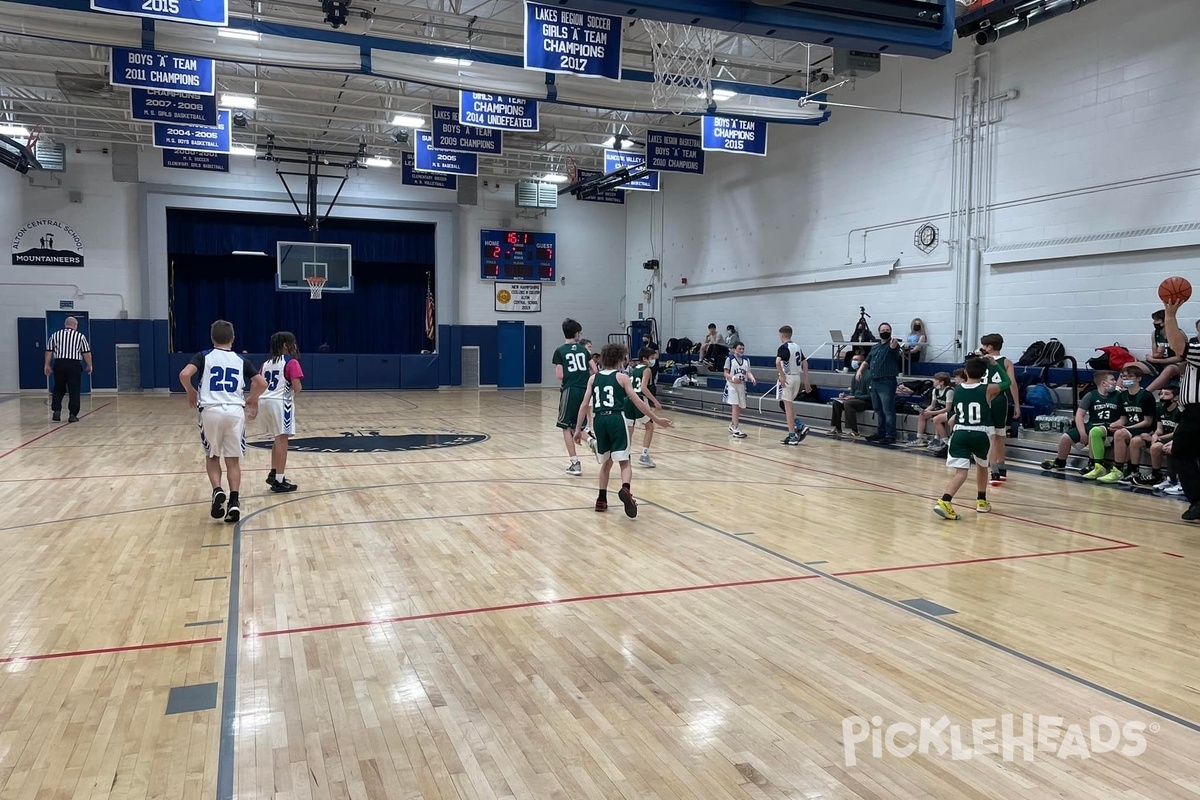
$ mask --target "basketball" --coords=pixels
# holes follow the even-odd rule
[[[1192,296],[1192,287],[1189,281],[1182,277],[1175,276],[1166,279],[1158,286],[1158,296],[1163,303],[1177,305],[1186,302]]]

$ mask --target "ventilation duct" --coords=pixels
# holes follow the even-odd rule
[[[1018,8],[1017,18],[978,32],[975,37],[976,43],[981,46],[992,43],[1042,23],[1069,13],[1090,3],[1094,3],[1097,0],[1043,0],[1027,8]]]

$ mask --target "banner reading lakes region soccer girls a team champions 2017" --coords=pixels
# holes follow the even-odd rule
[[[524,68],[532,70],[620,80],[621,68],[621,42],[623,18],[526,1],[525,6],[525,29]]]

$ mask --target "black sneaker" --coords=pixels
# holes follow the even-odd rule
[[[59,413],[54,413],[52,416],[52,421],[57,422],[61,422],[61,414]]]
[[[210,516],[215,519],[220,519],[224,517],[225,513],[224,505],[227,499],[227,496],[223,489],[218,488],[213,490],[211,505]]]
[[[271,486],[271,491],[277,493],[284,493],[296,491],[299,487],[285,479],[282,481],[274,481]]]
[[[240,508],[236,502],[231,502],[226,512],[224,520],[225,522],[230,524],[237,523],[240,518]]]
[[[1139,487],[1152,488],[1161,482],[1161,476],[1152,475],[1147,475],[1142,473],[1138,473],[1132,477],[1132,484]]]
[[[809,427],[806,426],[802,429],[798,431],[795,435],[798,442],[802,442],[809,434]]]
[[[70,415],[68,419],[68,423],[75,423],[79,422],[79,420],[78,416],[74,415]]]
[[[878,443],[885,445],[892,445],[896,444],[896,438],[889,436],[880,439]]]
[[[1041,464],[1041,468],[1048,471],[1057,470],[1063,470],[1067,467],[1065,460],[1060,462],[1058,459],[1046,459]]]
[[[1186,521],[1195,521],[1200,520],[1200,503],[1192,503],[1186,511],[1181,516],[1182,519]]]
[[[274,469],[268,475],[265,481],[267,485],[273,488],[278,485]]]
[[[623,488],[618,493],[618,498],[622,501],[626,515],[631,518],[636,518],[637,514],[637,504],[632,495],[630,490]]]

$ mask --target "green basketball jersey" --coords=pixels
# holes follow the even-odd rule
[[[1007,370],[1007,359],[1003,356],[996,356],[995,362],[988,361],[986,381],[990,384],[998,385],[1002,393],[1011,387],[1012,381]]]
[[[591,356],[583,345],[573,342],[561,345],[555,350],[552,359],[552,364],[563,366],[563,375],[562,388],[575,387],[582,388],[586,387],[590,374],[588,363]]]
[[[956,430],[992,429],[993,425],[991,411],[986,395],[988,385],[981,383],[972,385],[962,384],[955,389],[953,401]]]
[[[605,370],[596,374],[593,381],[592,396],[588,399],[594,412],[620,412],[624,406],[624,402],[627,396],[624,389],[617,380],[618,373],[614,370]]]
[[[1139,388],[1135,395],[1123,390],[1118,394],[1118,402],[1122,415],[1126,417],[1126,425],[1132,426],[1142,422],[1146,417],[1142,406],[1146,393],[1144,389]]]
[[[645,393],[643,387],[645,381],[650,379],[650,368],[646,365],[637,364],[633,367],[630,373],[630,379],[632,387],[639,396],[644,399]],[[624,408],[627,413],[633,412],[640,413],[630,399],[622,392],[624,399]]]
[[[1121,414],[1121,407],[1116,393],[1110,393],[1106,395],[1101,395],[1098,390],[1094,390],[1086,396],[1090,398],[1091,406],[1088,412],[1087,425],[1108,425],[1120,418]]]
[[[1159,420],[1162,424],[1164,435],[1173,435],[1178,424],[1181,414],[1181,409],[1176,402],[1174,410],[1168,410],[1164,404],[1160,403],[1157,406]]]

